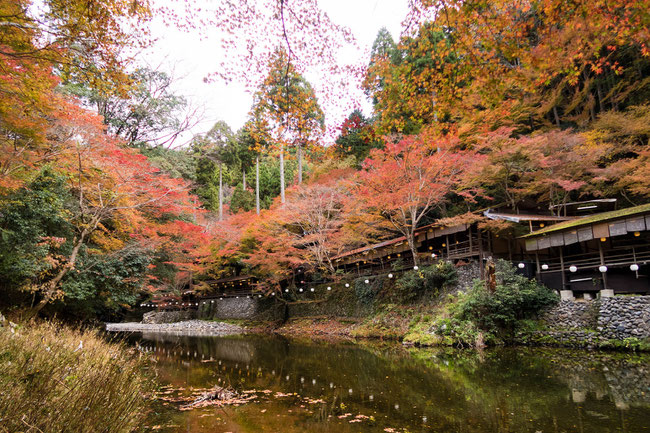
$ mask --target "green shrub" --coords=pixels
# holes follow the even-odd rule
[[[362,277],[355,280],[354,283],[355,294],[358,302],[362,305],[367,306],[372,304],[375,298],[377,290],[381,288],[381,283],[380,279],[372,277]],[[367,279],[370,283],[364,283]]]
[[[488,292],[483,281],[475,281],[474,287],[465,295],[460,297],[454,312],[454,317],[459,320],[471,322],[479,329],[490,334],[510,337],[521,320],[535,318],[543,310],[555,305],[559,299],[551,290],[533,280],[516,273],[516,269],[511,263],[500,260],[497,264],[497,286],[494,293]]]
[[[0,327],[0,432],[82,432],[86,433],[99,432],[125,433],[137,430],[143,421],[148,392],[153,388],[144,373],[145,361],[138,352],[121,344],[108,343],[95,332],[73,330],[47,323],[14,328]]]
[[[455,267],[452,263],[445,261],[440,261],[435,264],[421,267],[417,270],[410,270],[402,274],[396,281],[396,293],[397,297],[400,302],[408,302],[418,299],[427,294],[432,296],[436,296],[440,290],[448,286],[455,284],[457,280],[457,272]]]

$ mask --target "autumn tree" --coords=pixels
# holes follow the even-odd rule
[[[106,134],[100,120],[96,115],[70,106],[66,116],[52,125],[48,136],[65,147],[58,160],[59,168],[69,178],[69,187],[75,203],[75,215],[72,221],[74,234],[68,254],[59,260],[35,286],[41,298],[32,313],[36,313],[53,300],[62,297],[61,284],[65,277],[76,268],[80,254],[92,238],[94,243],[107,245],[122,244],[123,240],[114,237],[113,232],[106,229],[107,224],[114,224],[118,221],[133,228],[131,234],[137,236],[139,227],[146,227],[152,219],[194,211],[196,203],[189,193],[189,186],[184,180],[170,178],[148,163],[145,157],[130,149],[125,148],[114,137]]]
[[[595,119],[598,113],[608,109],[621,109],[647,97],[648,51],[646,30],[649,26],[646,1],[578,1],[569,6],[548,0],[519,3],[500,1],[485,3],[461,0],[445,1],[414,1],[406,37],[424,41],[421,35],[427,29],[447,36],[419,51],[421,61],[429,63],[423,74],[411,74],[408,69],[396,69],[387,75],[393,80],[395,92],[380,95],[380,102],[392,110],[394,106],[412,107],[410,96],[422,94],[420,108],[436,106],[435,114],[450,113],[454,119],[497,126],[514,126],[523,131],[551,125],[583,125]]]
[[[473,151],[454,148],[454,143],[450,140],[426,141],[418,137],[408,136],[397,142],[388,141],[383,149],[374,149],[364,164],[364,168],[359,174],[358,184],[355,195],[365,210],[379,218],[387,220],[397,232],[405,236],[412,254],[415,264],[419,264],[414,235],[420,223],[429,212],[445,203],[453,193],[462,195],[468,199],[472,199],[473,186],[467,183],[469,169],[479,158]]]
[[[285,203],[284,160],[285,147],[295,147],[297,152],[298,166],[298,183],[302,183],[302,153],[305,148],[317,144],[319,139],[324,132],[324,115],[319,105],[311,85],[297,72],[286,54],[281,50],[277,50],[268,76],[255,94],[251,117],[254,122],[252,129],[252,133],[256,140],[270,143],[278,148],[280,164],[281,190],[281,202]]]
[[[591,194],[620,195],[630,204],[640,204],[650,196],[650,153],[648,145],[650,141],[650,109],[648,105],[631,107],[623,112],[611,112],[603,113],[593,125],[591,129],[583,134],[586,140],[586,150],[596,161],[590,168],[591,181],[589,187]]]
[[[375,107],[379,101],[376,95],[385,89],[385,80],[380,74],[381,65],[386,64],[396,65],[400,63],[401,52],[398,48],[390,32],[383,26],[379,31],[372,45],[370,55],[370,60],[367,69],[367,73],[364,84],[364,91],[372,100]]]
[[[366,118],[360,110],[354,110],[345,120],[340,127],[340,133],[335,142],[333,149],[337,156],[344,156],[353,155],[358,165],[362,163],[368,155],[372,148],[381,147],[382,143],[376,136],[374,129],[370,120]]]

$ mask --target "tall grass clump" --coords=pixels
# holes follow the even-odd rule
[[[40,323],[14,327],[0,327],[0,433],[17,432],[33,433],[76,432],[92,433],[99,432],[124,433],[136,431],[141,425],[145,412],[148,394],[152,388],[152,383],[146,374],[146,360],[136,351],[123,344],[106,342],[97,332],[72,329],[51,323]]]

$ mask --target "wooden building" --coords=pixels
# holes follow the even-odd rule
[[[629,293],[646,294],[650,293],[650,282],[648,275],[650,256],[650,204],[630,208],[591,215],[547,227],[522,237],[528,260],[534,262],[539,279],[548,286],[559,291],[564,299],[573,299],[578,296],[590,299],[599,294],[603,297]]]
[[[557,223],[573,219],[573,217],[563,217],[547,215],[504,213],[487,211],[465,224],[450,225],[434,224],[424,226],[416,231],[415,244],[420,262],[425,263],[441,259],[457,262],[461,260],[477,260],[482,266],[484,259],[490,257],[521,261],[527,257],[523,241],[518,240],[519,235]],[[375,273],[390,269],[396,261],[400,261],[405,269],[413,266],[412,254],[405,237],[401,236],[379,243],[370,245],[343,253],[333,258],[335,265],[344,272],[356,272],[361,275]],[[513,229],[510,235],[503,235],[481,228],[481,221],[508,221]]]

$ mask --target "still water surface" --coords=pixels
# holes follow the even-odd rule
[[[236,407],[208,407],[180,412],[177,404],[155,404],[147,423],[148,431],[165,432],[223,433],[264,432],[345,432],[536,433],[574,432],[585,433],[616,432],[650,432],[650,356],[547,349],[495,349],[486,351],[409,349],[393,344],[331,342],[295,340],[272,336],[190,337],[153,334],[131,336],[132,341],[157,360],[158,379],[165,385],[184,390],[230,384],[237,390],[259,390],[257,401]]]

